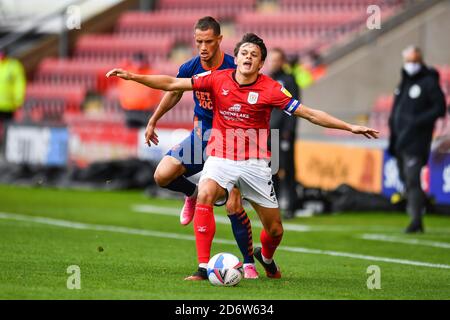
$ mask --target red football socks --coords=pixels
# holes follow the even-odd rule
[[[216,228],[214,215],[213,212],[213,207],[209,205],[197,204],[195,209],[194,220],[194,228],[196,240],[196,244],[198,260],[199,263],[208,263],[210,258],[210,254],[212,242],[214,237]]]
[[[275,238],[268,235],[264,228],[260,235],[260,239],[262,246],[262,254],[264,258],[268,259],[272,259],[276,249],[280,243],[282,238],[282,236],[276,237]]]

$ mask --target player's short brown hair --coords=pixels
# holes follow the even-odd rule
[[[253,33],[248,33],[243,36],[241,41],[237,43],[237,44],[234,50],[234,55],[237,56],[240,48],[244,43],[251,43],[256,45],[260,48],[262,56],[262,61],[266,61],[265,60],[267,56],[267,49],[265,45],[263,40],[255,34]]]
[[[214,35],[219,36],[221,33],[221,28],[219,23],[217,20],[210,16],[206,16],[201,18],[197,21],[197,22],[194,27],[194,31],[198,29],[202,31],[205,31],[209,29],[213,29]]]

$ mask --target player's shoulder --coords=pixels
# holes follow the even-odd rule
[[[228,69],[223,69],[214,71],[214,74],[221,75],[231,75],[235,70],[231,68],[226,68]]]
[[[200,58],[201,57],[198,56],[194,57],[182,64],[179,69],[179,74],[181,74],[184,76],[189,77],[194,75],[198,69],[198,66],[201,65]]]
[[[292,94],[280,83],[269,76],[268,75],[260,74],[260,85],[267,95],[271,96],[275,96],[279,98],[285,98],[286,95],[288,98],[292,98]]]
[[[223,61],[222,66],[226,68],[236,68],[236,66],[234,60],[235,60],[234,57],[226,53],[225,52]]]
[[[229,68],[227,69],[225,69],[217,70],[212,73],[215,79],[220,79],[220,81],[226,81],[226,79],[228,79],[232,80],[232,74],[235,70],[236,69]]]
[[[264,86],[273,87],[281,87],[281,85],[280,83],[269,76],[264,74],[260,74],[259,76],[259,80]]]

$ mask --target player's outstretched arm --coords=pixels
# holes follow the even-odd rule
[[[166,113],[174,107],[180,100],[183,94],[183,91],[174,91],[170,92],[166,92],[164,96],[148,122],[145,133],[145,140],[149,147],[153,142],[156,146],[159,142],[158,136],[155,131],[156,125],[160,118]]]
[[[125,80],[131,80],[142,84],[152,88],[161,90],[170,91],[187,91],[192,90],[192,84],[190,78],[177,78],[165,75],[144,75],[132,73],[125,70],[116,68],[109,71],[106,75],[106,77],[116,76],[121,78]]]
[[[355,134],[361,134],[370,139],[373,138],[378,138],[379,133],[377,130],[363,126],[353,125],[334,117],[323,111],[311,108],[308,107],[302,104],[294,113],[295,116],[301,117],[306,119],[314,124],[329,128],[344,130],[349,131]]]

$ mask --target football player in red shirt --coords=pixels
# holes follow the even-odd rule
[[[325,127],[349,131],[355,134],[361,134],[369,138],[377,138],[379,132],[368,127],[349,124],[322,111],[310,108],[291,97],[290,93],[277,82],[269,77],[259,73],[267,55],[267,50],[262,39],[251,33],[245,35],[235,48],[236,70],[229,69],[195,76],[191,79],[176,78],[163,75],[140,75],[131,73],[121,69],[112,69],[106,76],[117,76],[123,79],[136,81],[152,88],[169,91],[186,90],[198,90],[210,92],[214,107],[213,126],[207,149],[209,157],[206,162],[200,180],[194,219],[194,226],[199,267],[193,278],[198,273],[204,273],[210,257],[210,251],[215,231],[215,222],[213,212],[213,204],[227,194],[235,185],[239,187],[243,197],[248,200],[256,211],[264,227],[259,237],[263,248],[255,248],[254,255],[264,268],[269,278],[281,278],[280,270],[273,258],[275,251],[282,239],[283,231],[277,199],[274,193],[271,178],[271,170],[269,166],[270,154],[267,149],[267,139],[269,131],[269,121],[272,108],[278,108],[292,115],[304,118],[313,123]]]

